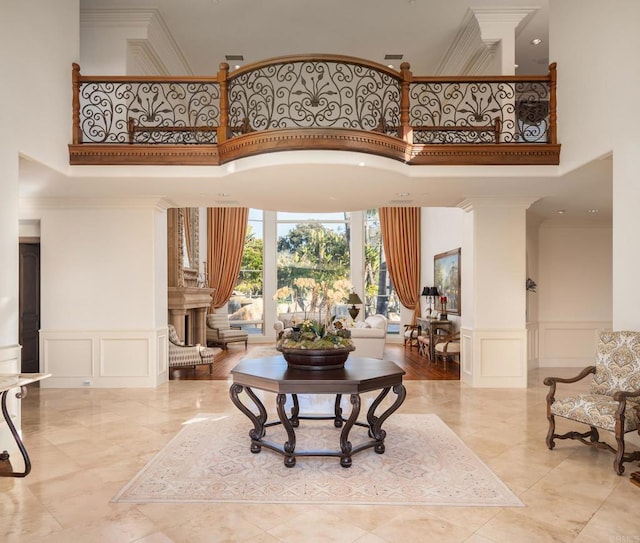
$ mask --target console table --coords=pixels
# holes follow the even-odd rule
[[[250,451],[258,454],[264,446],[285,456],[284,466],[295,467],[296,457],[311,456],[325,456],[340,457],[341,467],[351,467],[353,454],[372,447],[379,454],[384,454],[386,433],[382,428],[383,422],[401,406],[407,394],[401,378],[406,373],[393,362],[369,358],[349,357],[344,368],[327,370],[306,370],[289,368],[284,357],[280,356],[243,360],[231,371],[233,382],[230,388],[230,397],[235,406],[250,419],[255,427],[248,433],[251,440]],[[342,428],[339,439],[340,450],[331,451],[323,450],[296,450],[296,437],[295,430],[303,419],[332,420],[336,428]],[[335,394],[334,414],[325,416],[303,416],[299,414],[298,394]],[[255,389],[276,393],[278,421],[268,422],[265,406],[251,389]],[[360,393],[381,390],[367,411],[367,423],[357,421],[361,406]],[[266,427],[282,424],[287,434],[287,441],[282,445],[265,440]],[[371,440],[354,446],[349,440],[349,433],[354,425],[365,427]],[[351,411],[347,419],[343,417],[340,405],[343,394],[350,394]],[[396,397],[392,405],[380,414],[375,412],[392,389]],[[241,402],[239,395],[244,390],[258,410],[258,414]],[[284,412],[288,393],[292,398],[293,404],[290,417]]]
[[[2,414],[20,451],[24,461],[25,468],[23,472],[16,472],[12,470],[8,472],[0,470],[0,477],[25,477],[31,470],[31,463],[27,452],[23,442],[11,419],[7,406],[7,396],[10,391],[16,388],[21,389],[16,394],[16,398],[21,399],[27,395],[27,390],[26,385],[42,380],[51,376],[51,374],[39,373],[28,373],[24,374],[0,374],[0,401]],[[10,455],[6,450],[0,453],[0,462],[8,462]]]

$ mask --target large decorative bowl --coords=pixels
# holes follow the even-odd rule
[[[282,353],[290,368],[309,370],[327,370],[343,368],[346,361],[351,351],[355,350],[355,346],[351,345],[337,348],[319,349],[309,349],[289,348],[277,346],[277,350]]]

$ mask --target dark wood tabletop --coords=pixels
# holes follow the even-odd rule
[[[281,354],[270,357],[243,360],[231,370],[233,383],[281,394],[313,393],[342,394],[357,394],[401,384],[405,371],[391,361],[350,356],[345,364],[345,368],[325,370],[290,369]]]

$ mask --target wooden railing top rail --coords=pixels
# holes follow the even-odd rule
[[[402,74],[382,64],[355,57],[335,54],[305,54],[301,55],[294,55],[275,57],[246,65],[229,73],[229,79],[269,66],[297,63],[310,62],[318,63],[323,62],[354,65],[369,68],[386,74],[398,80],[402,79]],[[223,70],[225,65],[228,71],[228,63],[220,63],[220,69]],[[409,63],[403,63],[408,69]]]
[[[73,63],[73,142],[70,147],[72,163],[98,163],[88,147],[101,145],[105,157],[111,145],[130,144],[127,156],[134,157],[142,145],[146,147],[144,161],[120,163],[155,163],[162,154],[160,147],[171,147],[175,155],[190,155],[219,163],[264,152],[303,149],[340,149],[377,154],[412,164],[423,164],[426,157],[438,157],[438,163],[522,164],[557,164],[559,160],[556,120],[556,63],[551,64],[547,75],[525,76],[415,76],[405,61],[397,71],[379,63],[339,54],[315,55],[305,54],[271,58],[229,72],[229,63],[222,62],[215,76],[122,76],[82,75],[78,64]],[[479,136],[493,128],[491,140]],[[215,133],[210,139],[196,134]],[[451,157],[463,153],[453,163]],[[543,151],[540,145],[553,146]]]

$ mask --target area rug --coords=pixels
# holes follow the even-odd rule
[[[351,468],[342,468],[337,457],[298,457],[294,468],[284,467],[282,455],[265,448],[258,454],[250,453],[248,432],[253,427],[246,416],[239,414],[203,414],[188,422],[180,431],[114,498],[114,502],[146,503],[157,502],[335,504],[474,506],[523,506],[522,502],[509,489],[436,415],[395,414],[388,419],[383,427],[387,432],[385,454],[376,454],[372,448],[354,454]],[[339,450],[339,432],[330,421],[302,420],[296,432],[296,450]],[[283,444],[287,434],[280,425],[267,429],[267,439]],[[366,429],[355,426],[348,437],[354,445],[368,440]]]

